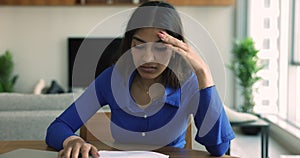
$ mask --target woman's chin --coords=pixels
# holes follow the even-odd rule
[[[146,79],[154,79],[156,78],[161,74],[157,73],[148,73],[150,72],[146,73],[148,72],[143,72],[139,71],[139,76],[140,74],[141,78]]]

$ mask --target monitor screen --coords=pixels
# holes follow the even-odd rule
[[[103,70],[111,65],[118,55],[119,46],[121,42],[121,38],[93,38],[70,37],[68,40],[68,82],[69,90],[71,91],[75,88],[85,89]]]

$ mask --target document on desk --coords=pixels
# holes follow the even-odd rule
[[[150,151],[114,151],[100,150],[98,153],[100,154],[100,158],[169,158],[169,155],[166,155],[161,153]]]

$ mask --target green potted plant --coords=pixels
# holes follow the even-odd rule
[[[241,92],[243,100],[242,105],[238,106],[240,107],[239,111],[254,114],[253,107],[254,109],[255,104],[253,100],[253,85],[262,78],[258,76],[257,77],[257,72],[263,68],[263,66],[258,65],[258,58],[257,54],[259,51],[255,48],[254,43],[254,42],[251,38],[247,37],[247,38],[240,40],[236,41],[234,45],[232,53],[233,53],[233,58],[231,63],[229,67],[233,72],[234,76],[237,78],[240,89],[241,87]],[[259,128],[249,127],[245,127],[241,128],[241,130],[244,134],[255,135],[259,133]]]
[[[7,50],[4,54],[0,55],[0,92],[13,92],[14,90],[14,84],[15,84],[18,77],[17,75],[12,75],[14,66],[12,54]]]
[[[242,105],[240,107],[239,111],[250,113],[253,113],[254,102],[252,92],[253,94],[253,85],[262,78],[258,76],[257,77],[257,72],[263,68],[262,66],[259,66],[257,53],[259,52],[254,45],[254,41],[250,38],[248,37],[242,40],[237,40],[234,45],[232,53],[233,53],[233,59],[230,66],[229,66],[231,70],[232,70],[234,75],[237,79],[241,90],[243,101]]]

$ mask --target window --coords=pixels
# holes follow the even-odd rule
[[[249,0],[248,27],[248,34],[255,42],[255,46],[259,51],[258,56],[260,60],[261,65],[265,68],[257,73],[262,79],[254,85],[254,100],[255,104],[254,111],[258,113],[278,113],[278,95],[279,91],[278,89],[279,71],[278,64],[279,54],[279,50],[278,41],[280,37],[279,34],[279,21],[280,9],[279,0]]]
[[[293,34],[292,32],[293,38],[293,58],[292,60],[293,64],[300,65],[300,43],[299,45],[300,39],[300,19],[299,21],[300,15],[300,5],[299,1],[295,0],[294,0],[293,5],[294,8],[293,9],[294,14],[293,15],[293,23],[294,21],[293,30]]]
[[[288,95],[289,93],[288,101],[287,114],[286,118],[293,124],[299,127],[300,127],[300,27],[300,4],[299,0],[293,0],[292,3],[291,7],[292,13],[291,12],[292,16],[291,22],[292,20],[291,29],[291,52],[290,54],[291,58],[291,62],[289,66],[288,76],[289,78],[289,83]]]
[[[248,5],[249,9],[248,18],[249,25],[248,26],[248,35],[253,38],[256,43],[256,48],[260,50],[259,54],[260,62],[266,67],[258,73],[263,78],[255,86],[256,91],[254,92],[255,108],[254,110],[259,113],[271,113],[281,117],[294,125],[300,127],[300,0],[249,0]]]

